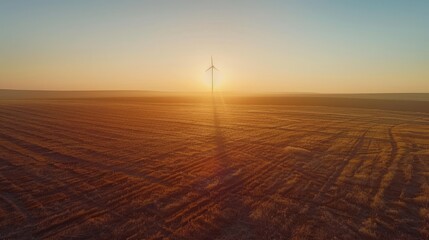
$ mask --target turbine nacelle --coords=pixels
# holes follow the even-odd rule
[[[206,72],[212,69],[219,71],[216,67],[213,66],[209,67],[206,71]]]

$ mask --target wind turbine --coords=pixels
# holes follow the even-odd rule
[[[211,79],[212,91],[212,95],[213,93],[213,82],[214,70],[219,70],[215,67],[214,67],[213,63],[213,59],[211,55],[211,65],[206,71],[206,72],[210,70],[211,70]]]

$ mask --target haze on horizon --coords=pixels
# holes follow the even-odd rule
[[[59,90],[126,90],[191,91],[210,91],[209,76],[205,71],[210,65],[210,56],[213,55],[215,66],[222,71],[216,74],[217,88],[223,91],[351,93],[371,92],[429,92],[429,1],[368,1],[315,1],[116,1],[4,1],[0,2],[0,89]]]

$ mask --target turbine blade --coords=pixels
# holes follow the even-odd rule
[[[213,66],[209,67],[206,71],[208,71],[213,68],[215,67]]]
[[[218,71],[220,71],[220,70],[213,66],[214,69]]]

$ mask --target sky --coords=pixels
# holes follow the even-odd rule
[[[0,4],[0,89],[63,90],[144,90],[197,92],[210,90],[210,74],[205,71],[210,65],[210,57],[213,56],[214,64],[220,71],[215,72],[215,89],[219,91],[254,92],[374,93],[393,92],[429,92],[429,0],[377,0],[346,0],[256,1],[154,0],[140,1],[78,0],[72,1],[50,0],[2,0]]]

